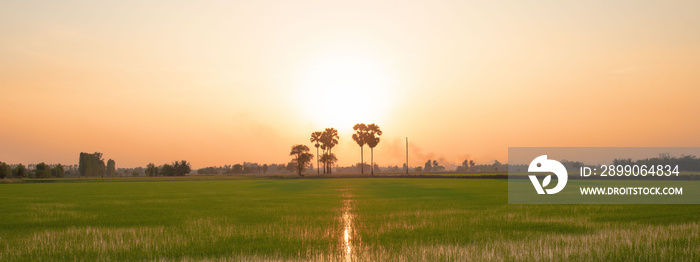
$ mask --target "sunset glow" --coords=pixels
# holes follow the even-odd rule
[[[700,121],[696,121],[700,94],[700,29],[699,2],[668,3],[662,2],[634,3],[634,9],[617,2],[510,2],[426,1],[395,3],[382,1],[228,2],[223,3],[59,2],[39,5],[24,1],[6,1],[0,4],[0,91],[4,96],[0,108],[0,160],[10,163],[77,163],[79,152],[102,152],[120,167],[133,167],[185,158],[196,168],[245,162],[287,163],[290,145],[308,143],[311,132],[334,126],[340,132],[340,142],[333,151],[343,166],[359,162],[359,148],[350,138],[353,123],[377,123],[385,133],[374,153],[379,166],[402,165],[405,160],[405,138],[409,136],[411,166],[421,165],[428,159],[438,159],[448,167],[469,158],[481,163],[506,162],[508,146],[700,146]]]
[[[350,130],[354,124],[364,122],[383,122],[389,110],[394,104],[395,84],[387,69],[378,63],[364,59],[358,56],[345,54],[341,55],[330,56],[312,65],[304,75],[298,89],[300,90],[298,100],[310,102],[302,104],[304,114],[317,125],[334,127],[344,130]]]

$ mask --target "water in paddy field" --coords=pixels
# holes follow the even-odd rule
[[[348,192],[348,189],[344,189],[343,195],[342,193],[343,201],[342,219],[343,225],[343,231],[342,240],[344,253],[343,256],[345,261],[352,261],[354,253],[353,242],[355,241],[353,238],[354,224],[353,224],[355,216],[353,209],[354,201],[352,198],[352,194]]]

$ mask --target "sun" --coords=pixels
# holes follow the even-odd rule
[[[300,101],[305,101],[302,107],[303,114],[309,118],[314,124],[320,127],[334,127],[342,131],[350,130],[355,123],[379,123],[387,116],[388,110],[394,102],[396,96],[393,78],[386,66],[376,62],[357,55],[338,55],[327,57],[311,65],[303,74],[299,89]]]

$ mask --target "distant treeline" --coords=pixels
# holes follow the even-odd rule
[[[36,164],[31,164],[25,167],[22,163],[10,165],[0,161],[0,179],[9,178],[49,178],[78,177],[100,177],[133,176],[182,176],[191,173],[190,163],[184,160],[179,161],[175,161],[171,164],[165,164],[157,167],[152,163],[148,165],[146,169],[141,167],[133,168],[116,168],[116,162],[110,158],[105,164],[102,153],[98,152],[90,153],[81,152],[79,155],[79,165],[46,164],[43,162]]]
[[[584,166],[589,166],[579,161],[569,161],[565,159],[560,161],[559,161],[568,171],[573,172],[573,171],[577,172],[581,169],[580,168]],[[517,172],[527,172],[529,166],[527,165],[511,165],[512,170],[510,171]],[[505,164],[506,168],[506,171],[508,171],[509,166]]]
[[[242,164],[238,164],[219,166],[212,166],[198,169],[197,174],[222,174],[226,175],[241,174],[269,174],[294,173],[294,163],[292,162],[285,164],[264,164],[245,162]],[[493,164],[477,164],[472,160],[465,160],[461,166],[457,166],[456,169],[448,170],[436,160],[429,160],[422,166],[409,167],[409,173],[430,173],[453,172],[470,173],[493,172],[508,172],[508,165],[495,160]],[[406,173],[406,165],[404,162],[401,166],[397,165],[380,166],[375,164],[374,169],[375,173]],[[333,171],[339,173],[360,173],[362,169],[362,164],[358,163],[350,166],[332,166]],[[305,174],[318,172],[311,163],[310,167],[306,169]],[[370,170],[371,166],[365,162],[363,170]]]
[[[191,172],[190,162],[189,164],[185,159],[180,161],[175,161],[170,164],[164,164],[159,166],[155,166],[155,164],[151,163],[148,164],[145,170],[145,174],[148,176],[183,176]]]
[[[640,165],[653,166],[663,165],[678,166],[679,171],[700,171],[700,159],[693,155],[682,155],[679,157],[673,157],[667,153],[662,153],[658,157],[652,158],[641,159],[633,161],[630,159],[617,159],[613,160],[613,165]]]
[[[10,165],[0,161],[0,179],[11,178],[26,178],[30,177],[35,178],[49,178],[53,177],[57,178],[61,178],[65,176],[66,172],[64,168],[61,164],[53,165],[48,165],[42,162],[35,165],[31,165],[31,169],[29,169],[22,164]]]
[[[81,152],[79,158],[79,164],[78,166],[79,176],[88,177],[111,177],[116,176],[116,165],[115,160],[109,159],[106,165],[102,157],[103,153],[97,152],[93,153],[89,153]]]
[[[667,153],[663,153],[657,157],[634,160],[630,159],[614,159],[611,164],[614,165],[636,165],[640,166],[645,165],[648,167],[662,165],[678,166],[679,171],[700,171],[700,158],[693,155],[682,155],[679,157],[674,157]],[[591,164],[575,161],[563,160],[559,162],[569,171],[574,172],[579,172],[580,168],[585,166],[594,168],[601,164]],[[528,165],[514,165],[512,166],[514,172],[527,172]],[[506,166],[506,171],[508,165],[503,165]]]
[[[245,162],[242,164],[238,164],[219,166],[213,166],[197,169],[198,174],[254,174],[277,173],[290,173],[294,170],[293,163],[283,164],[262,164]]]
[[[110,159],[105,163],[102,152],[89,153],[81,152],[78,165],[47,164],[43,162],[29,165],[0,163],[0,179],[9,178],[52,178],[75,177],[103,177],[126,176],[184,176],[192,172],[189,162],[183,160],[157,166],[151,162],[146,168],[141,167],[131,168],[117,168],[114,160]],[[285,164],[262,164],[245,162],[241,164],[205,167],[197,170],[198,174],[268,174],[291,173],[295,172],[293,162]],[[470,173],[501,172],[508,172],[509,164],[503,164],[496,160],[491,164],[477,164],[472,160],[465,160],[456,169],[448,170],[437,161],[428,159],[424,165],[409,167],[409,173],[436,173],[447,172]],[[700,158],[693,155],[682,155],[678,157],[674,157],[669,154],[661,154],[657,157],[636,160],[626,159],[614,159],[612,165],[665,165],[678,166],[680,171],[700,171]],[[406,173],[406,167],[405,163],[401,166],[380,166],[375,164],[374,171],[378,173]],[[350,166],[334,166],[333,170],[339,173],[359,173],[362,169],[361,163]],[[593,166],[577,161],[562,160],[561,162],[568,170],[576,172],[583,166]],[[513,172],[527,172],[528,165],[515,165],[511,166]],[[312,163],[305,173],[314,173],[315,170]],[[363,168],[367,170],[372,167],[365,163]]]

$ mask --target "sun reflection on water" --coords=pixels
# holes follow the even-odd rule
[[[352,216],[350,212],[346,211],[343,213],[344,227],[344,233],[345,255],[345,260],[347,261],[351,261],[352,259],[352,245],[351,240],[352,226]]]
[[[346,192],[347,193],[343,193],[344,200],[343,201],[343,210],[342,217],[344,229],[343,235],[345,254],[344,252],[345,261],[352,261],[353,255],[353,234],[354,224],[353,226],[354,215],[352,212],[353,201],[350,194]]]

